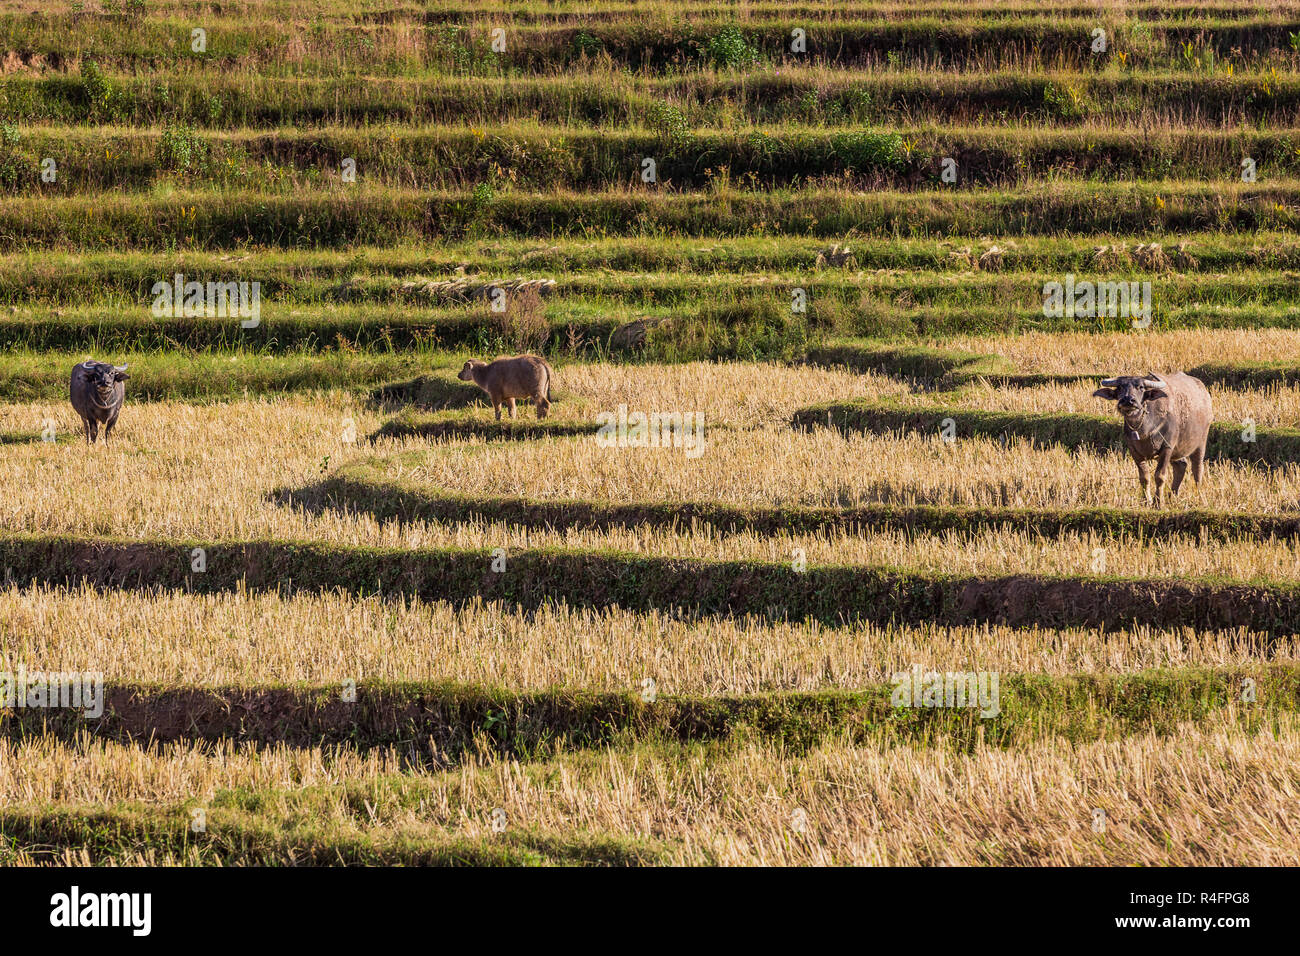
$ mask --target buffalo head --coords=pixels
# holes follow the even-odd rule
[[[1145,409],[1146,401],[1168,397],[1168,386],[1157,374],[1148,376],[1126,376],[1104,379],[1101,383],[1102,387],[1093,392],[1094,397],[1116,401],[1119,412],[1130,423],[1141,419]]]

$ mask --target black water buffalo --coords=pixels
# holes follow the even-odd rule
[[[1202,479],[1204,458],[1212,416],[1211,398],[1206,387],[1200,380],[1181,372],[1166,375],[1128,376],[1105,379],[1092,395],[1109,400],[1114,400],[1123,419],[1125,441],[1138,469],[1140,483],[1148,502],[1152,497],[1146,462],[1156,460],[1154,497],[1156,504],[1162,503],[1167,469],[1173,463],[1172,493],[1177,494],[1190,462],[1193,477],[1199,486]]]
[[[125,397],[124,381],[130,377],[126,371],[128,365],[117,367],[107,363],[89,360],[73,367],[70,384],[70,402],[82,420],[86,440],[91,443],[96,441],[101,422],[105,427],[104,436],[107,440],[118,419]]]

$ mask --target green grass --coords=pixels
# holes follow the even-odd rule
[[[129,310],[94,308],[58,313],[0,316],[0,346],[15,351],[81,353],[88,351],[146,353],[159,352],[241,354],[261,357],[296,353],[303,356],[334,352],[388,354],[393,362],[406,355],[444,349],[500,350],[511,347],[487,307],[445,306],[439,308],[385,307],[374,304],[300,309],[264,306],[257,328],[244,329],[237,317],[152,317],[148,304],[137,304]],[[568,325],[582,336],[582,349],[598,350],[618,323],[605,316],[593,320],[585,307],[567,321],[557,315],[548,345],[553,349],[567,346]]]
[[[779,9],[738,23],[659,17],[630,17],[624,22],[591,22],[583,26],[515,24],[506,51],[491,50],[489,32],[496,20],[480,18],[466,26],[415,23],[426,43],[409,43],[410,22],[350,31],[346,23],[317,21],[297,56],[286,53],[295,38],[302,40],[291,21],[267,17],[227,18],[212,27],[207,51],[195,54],[188,45],[190,20],[179,16],[121,17],[34,17],[10,13],[0,20],[12,48],[63,58],[72,31],[85,49],[94,50],[97,62],[106,69],[177,72],[207,70],[219,73],[243,70],[270,75],[542,74],[580,70],[594,57],[633,70],[728,69],[784,61],[791,28],[812,27],[812,53],[820,62],[846,66],[871,63],[891,53],[908,63],[978,62],[984,69],[1106,65],[1117,51],[1129,50],[1134,67],[1182,64],[1181,44],[1191,42],[1203,58],[1212,54],[1219,60],[1268,58],[1287,63],[1288,29],[1296,23],[1259,15],[1251,18],[1202,16],[1144,22],[1145,35],[1123,27],[1113,15],[1056,16],[1048,9],[1028,9],[1014,17],[1001,19],[936,11],[905,20],[882,20],[863,11],[862,18],[813,23]],[[1099,23],[1116,32],[1114,50],[1097,58],[1085,40]],[[117,95],[85,97],[87,110],[127,109]]]
[[[438,353],[406,353],[352,354],[348,353],[271,355],[251,353],[213,354],[170,352],[139,353],[96,349],[81,353],[42,353],[9,354],[0,359],[0,397],[13,402],[67,399],[71,368],[92,353],[98,358],[110,357],[117,364],[130,364],[129,398],[134,401],[204,401],[312,390],[373,390],[398,378],[425,373],[433,366],[454,364],[455,359]]]
[[[406,75],[370,76],[364,84],[336,75],[274,76],[242,71],[176,70],[159,83],[158,76],[105,69],[104,76],[115,93],[102,118],[117,125],[158,126],[168,123],[215,129],[307,126],[460,123],[485,129],[519,121],[614,129],[663,122],[665,102],[673,105],[687,128],[721,128],[734,124],[969,123],[988,116],[1037,125],[1096,119],[1119,125],[1175,120],[1232,129],[1238,116],[1250,123],[1289,124],[1300,104],[1300,80],[1286,62],[1266,63],[1243,58],[1232,61],[1234,72],[1189,70],[1182,63],[1118,72],[1015,68],[953,72],[919,64],[864,71],[827,64],[747,72],[686,71],[661,75],[633,73],[593,62],[579,75],[450,76],[407,70]],[[0,80],[0,107],[25,124],[83,124],[91,115],[83,78],[56,72],[38,76],[15,73]]]
[[[22,252],[37,248],[103,250],[216,249],[245,243],[285,248],[334,248],[446,239],[537,236],[587,238],[620,234],[631,237],[734,237],[756,233],[833,239],[847,234],[915,238],[1050,235],[1088,233],[1145,234],[1213,230],[1227,233],[1292,228],[1298,181],[1279,177],[1247,185],[1225,176],[1221,182],[1181,181],[1103,184],[1039,184],[1015,190],[854,192],[824,189],[754,191],[729,188],[703,194],[645,190],[539,195],[504,191],[487,200],[470,192],[435,192],[379,187],[336,187],[284,195],[245,190],[178,190],[169,195],[26,197],[0,203],[0,252]]]
[[[861,372],[872,372],[933,386],[940,385],[954,389],[979,380],[993,381],[1004,387],[1031,387],[1049,384],[1073,384],[1096,381],[1100,376],[1086,373],[1062,374],[1017,372],[1013,364],[1003,356],[923,346],[909,346],[869,340],[832,338],[809,349],[805,358],[809,363],[829,367],[845,367]],[[1289,387],[1300,382],[1300,372],[1293,363],[1283,360],[1204,363],[1186,370],[1208,385],[1242,389],[1260,390],[1272,387]],[[811,423],[811,411],[804,417]]]
[[[554,834],[518,831],[474,839],[445,832],[409,834],[387,830],[362,832],[356,827],[326,822],[324,794],[312,789],[217,794],[206,812],[204,833],[190,832],[193,806],[128,803],[104,807],[51,806],[11,807],[0,812],[0,862],[21,852],[39,862],[54,863],[62,849],[84,849],[98,865],[139,865],[140,854],[174,865],[271,866],[631,866],[666,862],[663,843],[604,834]],[[402,788],[401,780],[391,780],[383,792],[386,798]],[[260,803],[267,809],[245,808],[245,803]]]
[[[340,249],[182,249],[166,252],[102,250],[74,252],[51,250],[17,252],[0,259],[0,292],[8,303],[86,304],[102,301],[150,302],[152,284],[177,272],[206,282],[255,272],[265,296],[279,302],[337,302],[345,281],[354,297],[375,298],[384,284],[423,278],[453,278],[460,267],[468,278],[484,281],[524,275],[556,278],[563,292],[571,280],[605,277],[610,284],[649,280],[686,282],[685,276],[714,280],[759,272],[790,278],[814,270],[819,281],[844,281],[859,270],[897,280],[904,272],[924,284],[941,275],[967,271],[974,282],[993,280],[953,255],[966,247],[977,257],[989,244],[966,242],[959,247],[946,238],[915,239],[838,236],[833,240],[850,246],[855,268],[816,267],[816,255],[832,243],[809,237],[746,236],[703,243],[683,237],[554,240],[526,237],[451,242],[432,247],[414,243]],[[1182,244],[1189,254],[1163,279],[1185,281],[1207,274],[1235,285],[1272,278],[1271,294],[1285,294],[1278,272],[1300,270],[1300,241],[1291,232],[1122,236],[1111,234],[1024,237],[1001,247],[1002,273],[1011,275],[1116,274],[1145,271],[1130,255],[1126,262],[1102,269],[1094,260],[1098,248],[1123,243],[1130,254],[1139,241],[1161,241],[1171,259]],[[385,301],[398,301],[390,284]]]
[[[520,403],[517,408],[517,419],[510,420],[508,409],[503,410],[502,421],[469,419],[458,415],[432,414],[410,411],[406,411],[388,420],[370,439],[416,437],[431,439],[529,440],[552,437],[566,437],[595,434],[600,428],[595,422],[578,422],[536,419],[529,405]]]
[[[804,125],[795,122],[736,130],[576,129],[527,125],[493,126],[489,132],[460,126],[423,128],[395,127],[382,139],[370,130],[333,126],[302,131],[197,131],[171,124],[160,130],[89,127],[37,127],[21,131],[19,142],[4,149],[7,176],[0,184],[16,193],[45,193],[39,172],[42,157],[62,157],[75,169],[59,183],[58,195],[94,193],[103,190],[144,193],[173,185],[263,190],[271,194],[337,184],[342,158],[351,156],[367,185],[413,186],[429,190],[463,190],[483,182],[527,190],[608,190],[634,183],[643,157],[655,157],[659,180],[678,189],[698,189],[729,181],[749,187],[774,188],[845,177],[866,186],[940,185],[940,158],[960,158],[960,187],[1014,186],[1043,179],[1115,181],[1138,179],[1193,180],[1239,179],[1242,155],[1254,158],[1261,179],[1293,176],[1300,168],[1300,131],[1284,127],[1263,132],[1192,129],[1009,129],[998,126],[863,126],[846,117],[847,126]]]
[[[1218,543],[1300,535],[1300,518],[1239,512],[926,506],[742,507],[695,501],[544,500],[451,492],[389,477],[389,466],[511,441],[582,441],[595,430],[580,396],[560,394],[560,419],[493,421],[478,390],[452,377],[463,356],[534,350],[564,361],[812,363],[886,375],[927,393],[924,400],[834,401],[799,410],[793,427],[932,434],[950,417],[957,433],[1097,449],[1120,447],[1120,422],[1104,416],[1000,413],[969,406],[984,381],[1014,388],[1094,379],[1025,371],[993,353],[939,348],[948,336],[1130,331],[1127,321],[1044,318],[1042,285],[1065,277],[1152,280],[1155,330],[1300,328],[1300,10],[1231,0],[1134,0],[1119,11],[1076,0],[975,0],[955,11],[939,0],[755,0],[742,8],[696,0],[514,0],[494,6],[443,0],[378,8],[329,0],[231,0],[203,13],[208,51],[190,50],[191,0],[88,3],[0,12],[0,401],[65,403],[71,365],[89,356],[131,364],[128,401],[212,402],[282,393],[347,391],[389,417],[371,437],[452,442],[358,462],[266,495],[281,506],[382,521],[585,531],[702,526],[719,534],[846,534],[1096,536],[1132,544],[1181,535]],[[83,850],[96,863],[170,862],[233,865],[630,865],[712,861],[709,849],[600,829],[547,830],[515,820],[503,835],[467,837],[456,822],[487,817],[499,758],[533,782],[576,781],[612,753],[672,762],[729,757],[756,743],[795,756],[835,743],[962,753],[1110,741],[1230,718],[1235,734],[1264,732],[1300,709],[1300,667],[1269,659],[1300,622],[1300,587],[1289,580],[947,573],[904,566],[812,566],[567,549],[511,550],[504,573],[491,570],[493,540],[440,549],[373,548],[304,541],[73,537],[28,531],[0,535],[0,569],[17,584],[73,584],[138,593],[336,592],[530,610],[554,604],[695,616],[1039,629],[1050,645],[1058,628],[1147,629],[1175,640],[1182,629],[1243,633],[1260,658],[1249,666],[1060,677],[1002,674],[997,718],[962,709],[893,709],[888,684],[819,692],[639,697],[636,673],[625,690],[561,685],[543,689],[361,680],[354,704],[334,685],[109,684],[104,719],[23,709],[0,712],[0,736],[17,744],[136,748],[160,756],[171,743],[205,760],[223,747],[319,749],[322,761],[389,754],[402,772],[312,787],[237,788],[181,801],[19,804],[0,809],[0,864],[21,852],[48,864]],[[180,271],[189,279],[260,281],[263,321],[151,316],[152,285]],[[459,276],[469,283],[548,277],[545,341],[506,324],[469,291],[428,288]],[[1272,467],[1300,461],[1300,428],[1261,428],[1247,445],[1235,425],[1212,428],[1210,456]],[[1300,385],[1296,363],[1282,354],[1188,369],[1213,387],[1260,390]],[[665,320],[634,353],[611,348],[612,332],[642,316]],[[816,265],[831,243],[853,247],[848,265]],[[659,183],[645,187],[636,175],[643,157],[656,158]],[[1155,241],[1169,261],[1144,263],[1135,246]],[[788,51],[791,28],[808,30],[808,54]],[[41,440],[31,429],[0,434],[3,446]],[[958,160],[956,185],[938,180],[943,157]],[[189,831],[191,808],[207,808],[207,833]],[[358,182],[340,182],[342,158],[357,159]],[[1255,159],[1258,183],[1240,182],[1242,157]],[[192,547],[207,550],[207,572],[191,572]],[[39,178],[43,158],[58,160],[57,183]],[[809,293],[807,313],[790,312],[793,289]],[[1088,37],[1100,25],[1110,46],[1094,54]],[[1244,679],[1257,681],[1258,702],[1241,702]],[[506,28],[506,50],[490,49],[492,28]],[[426,805],[438,787],[453,796],[446,807]],[[1021,855],[1037,853],[1030,819]]]
[[[131,401],[211,401],[317,390],[344,390],[365,395],[374,406],[397,413],[376,436],[471,437],[532,437],[583,434],[597,430],[595,423],[535,421],[527,408],[512,427],[435,413],[485,404],[481,390],[453,378],[467,354],[490,355],[515,349],[486,326],[465,320],[443,326],[403,327],[389,314],[381,327],[359,315],[352,320],[335,319],[333,343],[316,337],[326,330],[312,321],[269,322],[248,334],[212,320],[124,321],[96,326],[92,335],[75,317],[43,322],[0,320],[0,342],[7,332],[17,339],[14,351],[0,357],[0,399],[11,402],[65,400],[72,366],[90,357],[131,365],[128,395]],[[872,340],[835,338],[801,323],[783,324],[769,306],[705,307],[702,313],[652,336],[649,346],[636,352],[606,350],[607,327],[579,327],[584,338],[576,354],[559,327],[539,350],[561,361],[588,359],[659,363],[752,358],[846,368],[893,377],[922,386],[954,389],[936,396],[953,404],[901,409],[884,403],[827,403],[799,411],[794,420],[799,427],[832,424],[850,430],[937,430],[935,422],[952,416],[961,434],[1018,435],[1038,440],[1109,447],[1118,440],[1117,424],[1104,417],[1023,416],[961,411],[962,385],[986,379],[1003,387],[1095,383],[1095,374],[1020,373],[1003,357]],[[1207,363],[1187,370],[1210,385],[1255,390],[1300,383],[1300,373],[1286,361]],[[1232,425],[1220,424],[1211,435],[1215,454],[1247,460],[1284,460],[1297,449],[1290,429],[1258,430],[1254,449],[1240,447]],[[459,346],[458,352],[409,347],[416,338]],[[32,350],[32,339],[61,347]]]
[[[1259,664],[1244,668],[1191,668],[1110,676],[1076,675],[1065,677],[999,675],[999,713],[984,718],[977,708],[893,707],[889,682],[856,690],[708,696],[659,695],[649,704],[631,690],[624,694],[560,689],[530,694],[452,684],[357,684],[355,702],[341,700],[343,687],[198,687],[106,685],[104,716],[89,722],[79,711],[15,709],[3,718],[3,734],[18,741],[32,734],[74,741],[91,726],[98,738],[124,742],[149,737],[154,743],[227,741],[307,747],[344,745],[360,749],[402,747],[417,739],[435,744],[437,751],[407,752],[416,765],[458,763],[466,755],[488,753],[517,760],[545,760],[570,751],[598,748],[764,741],[798,754],[825,742],[851,740],[854,744],[937,746],[968,752],[985,745],[1011,749],[1061,738],[1077,744],[1150,732],[1170,734],[1180,722],[1201,720],[1239,700],[1243,679],[1255,679],[1258,704],[1247,720],[1252,723],[1300,710],[1300,668],[1293,664]]]

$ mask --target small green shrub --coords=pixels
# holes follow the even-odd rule
[[[586,31],[579,31],[575,36],[573,42],[574,48],[579,55],[590,57],[596,56],[604,50],[604,44],[601,38]]]
[[[677,361],[731,359],[789,361],[805,352],[810,335],[806,313],[793,313],[785,300],[769,297],[742,299],[733,303],[710,304],[693,317],[683,317],[655,330],[648,340],[644,356],[650,360]]]
[[[475,185],[471,194],[471,207],[476,212],[483,211],[490,207],[496,198],[496,191],[494,185],[488,181],[482,181]]]
[[[736,26],[726,26],[708,40],[705,49],[705,56],[710,64],[719,69],[733,69],[747,66],[756,62],[760,59],[757,49],[752,46],[742,31]]]
[[[25,169],[30,168],[30,159],[22,155],[17,148],[21,138],[20,128],[14,123],[4,120],[0,125],[0,189],[13,190],[22,181]]]
[[[194,129],[187,125],[169,125],[164,130],[159,142],[158,155],[160,166],[164,169],[184,173],[198,171],[206,168],[210,153],[210,147]]]
[[[1044,104],[1050,114],[1065,119],[1075,119],[1080,118],[1088,112],[1090,105],[1085,94],[1071,85],[1060,87],[1048,82],[1043,91]]]
[[[94,60],[86,59],[81,64],[81,80],[82,90],[87,102],[89,117],[94,118],[107,116],[111,112],[116,94],[114,87]]]
[[[831,149],[836,159],[847,169],[858,171],[881,170],[901,170],[906,166],[907,158],[902,136],[897,132],[881,133],[866,130],[857,130],[836,134],[831,141]]]
[[[872,95],[869,91],[862,89],[850,89],[843,94],[842,98],[843,108],[852,119],[859,121],[867,120],[872,114],[874,104]]]
[[[647,118],[650,127],[663,136],[670,146],[682,146],[689,142],[692,136],[691,126],[681,109],[669,103],[656,103],[651,107]]]

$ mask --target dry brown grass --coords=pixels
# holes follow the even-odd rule
[[[1143,374],[1153,371],[1179,371],[1214,362],[1300,361],[1300,330],[1279,329],[1235,330],[1186,330],[1134,333],[1059,333],[1033,332],[1020,335],[991,337],[955,336],[929,341],[932,347],[1001,354],[1012,360],[1020,371],[1058,374],[1081,373],[1104,375]]]
[[[708,430],[706,418],[706,449],[699,458],[689,459],[681,448],[603,448],[592,438],[529,444],[478,443],[471,454],[440,446],[415,465],[393,461],[384,466],[385,477],[412,482],[416,486],[488,495],[615,500],[715,501],[738,505],[846,507],[877,502],[1059,508],[1086,506],[1136,507],[1142,502],[1133,467],[1126,453],[1035,447],[1027,441],[999,442],[959,435],[950,445],[935,436],[844,435],[828,428],[801,433],[780,425],[745,431]],[[1171,506],[1291,514],[1300,502],[1300,469],[1291,463],[1269,471],[1237,462],[1212,461],[1204,488],[1194,492],[1190,484]]]
[[[1299,723],[1285,715],[1269,735],[1250,737],[1229,714],[1165,739],[1144,736],[1080,748],[1052,739],[1012,752],[826,744],[804,757],[759,742],[712,750],[637,747],[520,765],[473,756],[456,772],[415,774],[393,752],[177,744],[155,751],[95,741],[0,741],[0,801],[12,807],[208,804],[221,791],[242,787],[266,794],[254,824],[275,828],[302,817],[302,788],[316,785],[307,815],[324,838],[388,841],[490,838],[490,810],[505,808],[513,827],[566,840],[581,832],[663,842],[675,862],[747,864],[863,863],[1220,864],[1296,862]],[[397,525],[362,514],[312,513],[274,503],[272,490],[302,487],[364,456],[427,449],[416,483],[477,494],[835,505],[885,501],[1042,506],[1134,504],[1124,457],[964,439],[949,447],[933,439],[795,433],[784,424],[791,410],[821,399],[904,394],[888,379],[814,370],[700,365],[681,368],[570,367],[562,371],[568,415],[582,421],[621,402],[647,410],[705,410],[709,448],[700,460],[671,449],[601,449],[588,437],[512,443],[398,441],[353,445],[341,441],[349,417],[362,440],[383,418],[340,393],[197,407],[174,403],[129,406],[114,446],[21,442],[6,446],[0,477],[15,492],[0,502],[0,530],[210,540],[273,536],[349,545],[608,548],[691,557],[788,561],[799,546],[813,563],[903,565],[938,571],[1091,574],[1101,546],[1113,573],[1153,576],[1300,577],[1300,549],[1293,542],[1236,542],[1208,549],[1183,536],[1126,548],[1077,534],[1050,541],[1010,532],[969,535],[720,535],[698,530],[530,531],[482,521]],[[674,620],[669,614],[548,607],[528,615],[501,608],[322,595],[135,593],[32,587],[0,589],[0,668],[99,669],[112,680],[184,684],[332,683],[342,679],[451,680],[523,690],[562,687],[634,692],[651,675],[663,693],[713,694],[862,687],[910,666],[1055,675],[1251,664],[1261,647],[1249,633],[1048,631],[982,627],[833,627],[754,620]],[[1295,507],[1298,473],[1215,464],[1205,490],[1174,505],[1279,512]],[[48,415],[70,430],[71,411],[59,405],[0,406],[0,430],[37,434]],[[157,847],[139,850],[139,863],[201,862]],[[418,802],[385,796],[398,778],[428,790]],[[373,784],[372,811],[361,814],[345,788]],[[1093,806],[1106,809],[1110,828],[1104,841],[1091,831]],[[1300,644],[1285,640],[1271,649],[1278,659],[1295,660]],[[209,825],[251,823],[218,807]],[[61,850],[64,862],[92,862],[89,853]],[[804,833],[791,825],[796,807],[808,813]]]
[[[364,452],[428,447],[415,438],[360,449],[339,440],[350,416],[362,438],[380,419],[336,395],[197,407],[169,403],[131,407],[114,446],[33,443],[12,445],[0,465],[4,486],[31,490],[0,502],[0,528],[11,531],[211,541],[266,537],[394,547],[537,547],[600,548],[697,558],[790,561],[795,548],[803,548],[812,563],[890,565],[959,572],[1088,574],[1104,541],[1076,534],[1052,541],[1013,532],[907,537],[901,534],[721,535],[705,530],[631,528],[608,531],[531,531],[477,520],[445,524],[379,522],[367,514],[312,513],[271,501],[272,491],[309,485],[333,468]],[[946,445],[933,438],[849,437],[824,429],[805,435],[776,424],[753,429],[709,432],[705,455],[689,460],[681,449],[607,449],[588,437],[533,442],[445,445],[427,459],[421,481],[432,487],[489,494],[610,499],[701,500],[759,504],[853,505],[877,501],[1065,508],[1081,505],[1136,506],[1140,500],[1131,465],[1119,452],[1101,455],[969,439]],[[1297,577],[1300,551],[1292,541],[1243,541],[1205,549],[1193,538],[1172,537],[1139,549],[1108,552],[1110,572],[1146,576]],[[1215,462],[1204,490],[1188,487],[1174,505],[1289,514],[1300,497],[1295,466],[1269,471]],[[683,378],[651,369],[606,370],[643,378],[642,394],[680,409],[683,387],[721,401],[705,373]],[[41,407],[10,406],[0,411],[0,427],[40,428]],[[755,408],[755,415],[773,413],[769,405]],[[590,387],[576,374],[578,390]]]
[[[828,627],[818,624],[719,619],[681,620],[666,613],[545,607],[527,614],[490,603],[464,607],[329,594],[286,597],[274,594],[147,594],[40,587],[20,590],[12,587],[0,591],[0,670],[100,671],[113,682],[241,686],[299,683],[331,685],[343,680],[454,681],[532,691],[558,687],[632,692],[649,675],[665,694],[730,694],[859,687],[882,682],[918,663],[937,670],[986,670],[1010,673],[1127,673],[1151,668],[1224,667],[1257,661],[1261,643],[1247,632],[1050,630],[977,627]],[[1272,643],[1273,660],[1294,659],[1300,654],[1296,638]]]
[[[1072,413],[1112,415],[1118,420],[1113,403],[1092,397],[1094,385],[1086,383],[1075,385],[1054,384],[1027,388],[1000,388],[993,384],[985,383],[973,386],[962,396],[962,404],[983,409],[1008,412],[1043,413]],[[1210,387],[1215,421],[1242,425],[1249,418],[1259,427],[1295,427],[1300,420],[1300,387],[1275,386],[1247,390]],[[934,397],[921,395],[914,398],[918,404],[929,405],[934,403]]]
[[[806,366],[790,366],[767,363],[692,363],[677,365],[644,365],[573,364],[565,366],[556,372],[564,395],[573,399],[567,410],[557,403],[551,414],[568,415],[590,421],[601,411],[614,411],[622,403],[634,411],[691,411],[703,414],[707,426],[748,427],[762,423],[785,423],[797,409],[818,401],[884,398],[906,394],[909,387],[885,376]]]
[[[300,811],[289,788],[333,784],[312,803],[312,826],[341,835],[416,840],[450,834],[490,838],[492,809],[504,808],[511,828],[542,834],[614,834],[669,842],[677,862],[737,864],[1295,865],[1300,859],[1300,720],[1289,714],[1255,736],[1242,731],[1239,716],[1227,711],[1200,725],[1182,726],[1172,739],[1147,735],[1079,746],[1053,739],[1015,751],[855,747],[827,743],[801,758],[758,743],[729,752],[636,749],[570,757],[536,764],[472,760],[454,772],[409,777],[428,790],[420,801],[386,799],[383,775],[396,769],[392,755],[220,747],[209,753],[178,745],[156,754],[97,741],[75,746],[44,740],[20,744],[0,740],[0,799],[11,806],[132,800],[203,803],[229,787],[284,788],[267,793],[260,810],[274,818],[295,819]],[[361,811],[343,785],[368,786],[373,800]],[[1093,832],[1094,807],[1105,811],[1106,832]],[[212,812],[209,827],[222,826],[221,811]]]
[[[1102,574],[1138,578],[1171,579],[1215,577],[1240,581],[1295,581],[1300,579],[1300,543],[1292,540],[1239,540],[1207,546],[1191,535],[1174,535],[1154,541],[1117,543],[1102,536],[1072,534],[1050,539],[1012,531],[910,535],[900,532],[800,535],[720,534],[704,530],[675,532],[641,527],[606,531],[530,531],[498,523],[466,522],[448,526],[409,526],[398,536],[391,527],[380,529],[382,538],[411,546],[503,547],[509,552],[552,546],[577,550],[609,549],[638,554],[721,561],[747,560],[789,564],[800,550],[810,564],[904,568],[925,573],[991,576],[1033,574],[1089,577]]]

